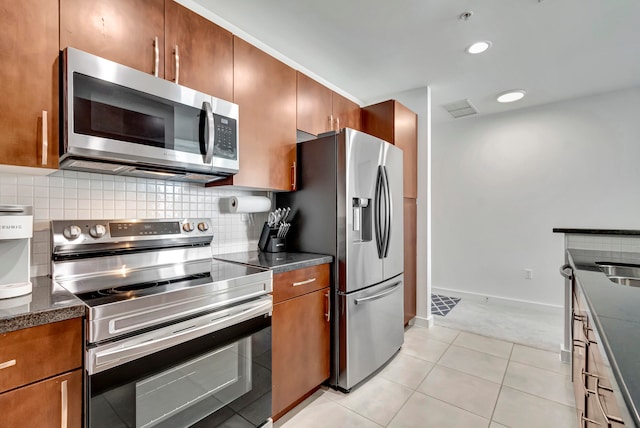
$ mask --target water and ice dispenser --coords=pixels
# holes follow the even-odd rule
[[[31,206],[9,205],[0,205],[0,300],[32,293],[32,284],[30,280],[30,271],[31,241],[33,234],[33,218]]]

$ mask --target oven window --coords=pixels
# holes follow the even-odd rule
[[[244,323],[157,353],[89,377],[88,384],[90,400],[89,413],[89,428],[116,427],[140,428],[153,427],[210,427],[229,426],[252,427],[261,426],[271,415],[271,327],[263,326],[257,330],[237,338],[248,325]],[[255,324],[254,320],[246,322]]]

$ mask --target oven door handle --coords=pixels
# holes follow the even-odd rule
[[[259,316],[270,314],[272,310],[272,299],[270,297],[244,305],[240,308],[231,308],[186,321],[160,329],[165,335],[145,340],[149,335],[156,336],[158,332],[154,332],[134,338],[129,341],[117,342],[87,350],[88,372],[91,375],[159,351],[188,341]]]

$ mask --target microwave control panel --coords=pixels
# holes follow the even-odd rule
[[[215,114],[214,115],[214,156],[234,160],[238,158],[237,124],[236,120],[231,118]]]

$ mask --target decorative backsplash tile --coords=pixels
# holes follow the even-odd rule
[[[200,217],[211,219],[214,235],[212,248],[213,254],[236,252],[256,249],[260,231],[268,213],[242,214],[226,213],[220,209],[221,198],[245,195],[264,195],[269,196],[269,192],[256,192],[234,189],[206,188],[201,185],[168,181],[68,171],[59,171],[48,176],[5,174],[0,175],[0,204],[17,204],[33,206],[34,222],[34,236],[32,242],[32,276],[49,275],[51,258],[50,237],[50,220],[71,219],[131,219]]]
[[[566,240],[567,248],[621,252],[640,252],[640,236],[633,235],[625,236],[599,235],[566,234]]]

